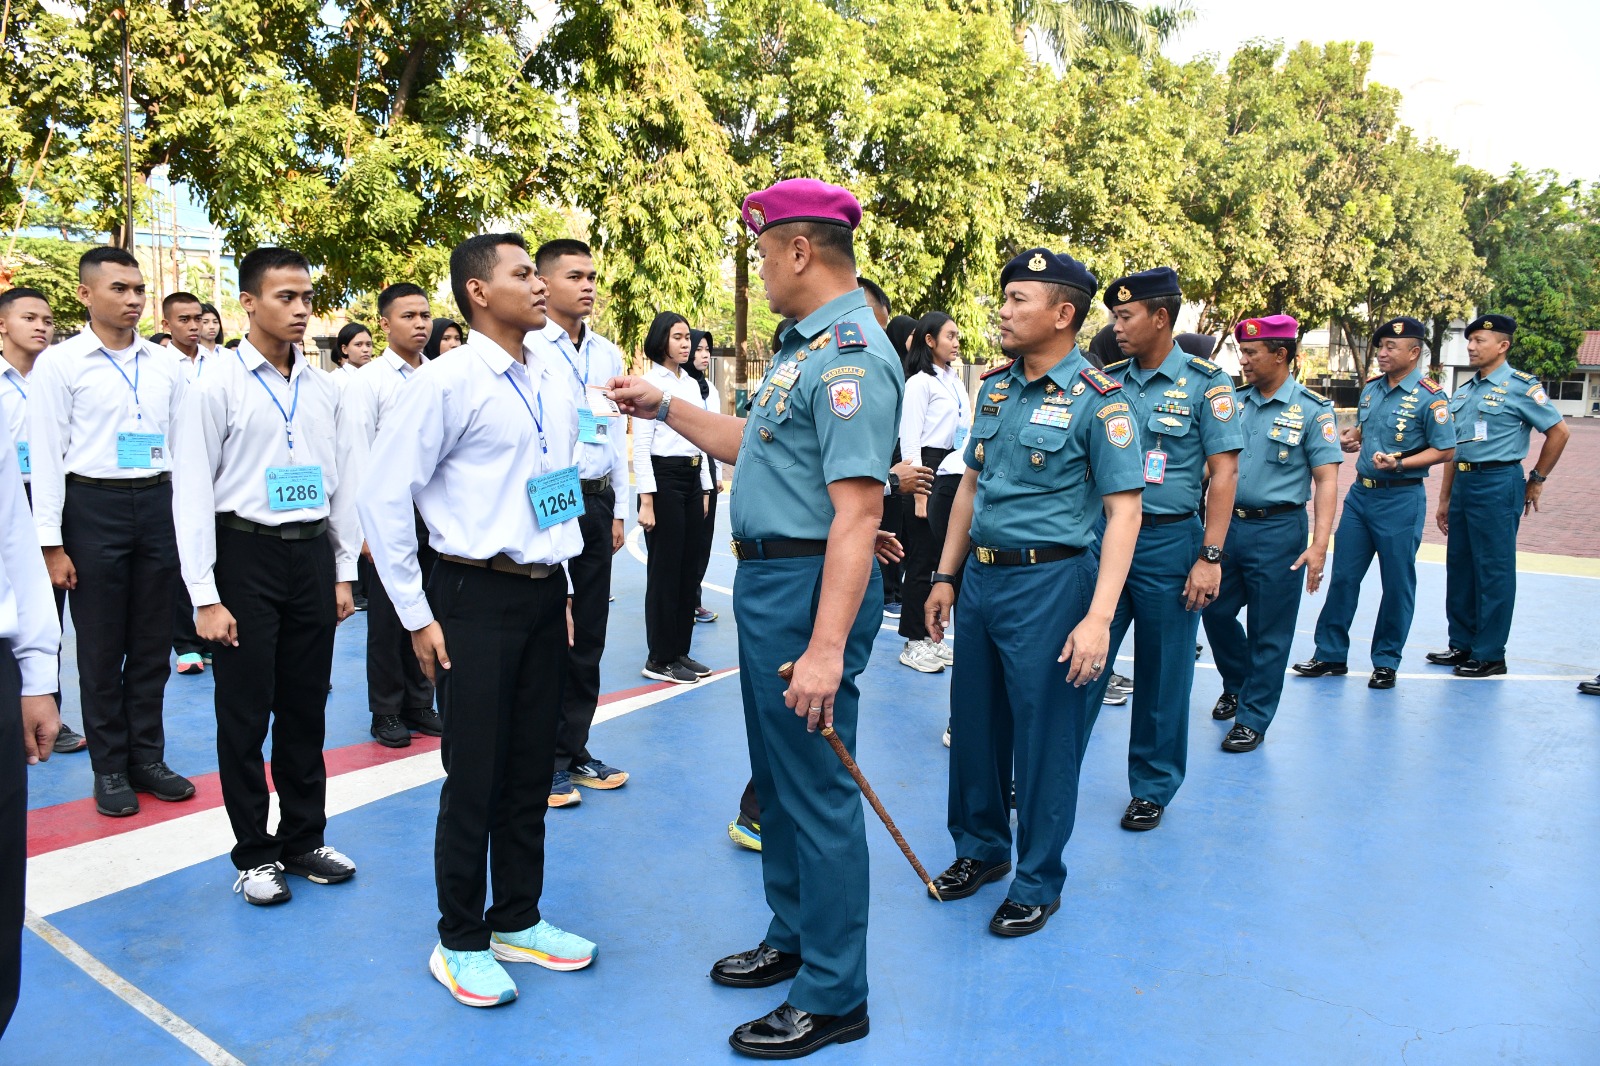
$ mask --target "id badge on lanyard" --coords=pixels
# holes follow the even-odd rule
[[[533,508],[538,528],[542,531],[579,517],[583,512],[582,491],[578,468],[574,465],[529,479],[526,484],[529,501]]]

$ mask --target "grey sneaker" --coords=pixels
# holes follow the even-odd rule
[[[265,906],[287,902],[292,895],[284,878],[282,864],[274,862],[238,872],[238,877],[233,886],[233,891],[242,894],[246,902],[254,905]]]
[[[954,650],[952,646],[943,642],[933,642],[930,637],[929,644],[936,657],[946,666],[952,666],[954,659]]]
[[[87,739],[63,722],[52,748],[53,754],[68,754],[84,750],[87,746]]]
[[[898,659],[904,665],[923,673],[942,673],[945,667],[931,647],[928,640],[907,640]]]

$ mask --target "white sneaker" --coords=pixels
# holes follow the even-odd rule
[[[943,642],[933,642],[930,637],[928,642],[932,651],[939,661],[948,666],[953,665],[954,657],[953,647]]]
[[[923,673],[937,673],[944,671],[944,665],[929,647],[927,640],[907,640],[898,659],[902,664]]]
[[[951,747],[951,729],[948,724],[943,733],[942,742],[944,747],[949,748]]]
[[[281,863],[273,862],[245,870],[240,870],[232,891],[242,893],[247,903],[263,906],[286,902],[292,897],[283,873],[284,868]]]

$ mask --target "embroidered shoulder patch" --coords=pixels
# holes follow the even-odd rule
[[[862,405],[861,383],[858,379],[835,381],[828,385],[828,391],[830,408],[835,415],[842,419],[848,419],[860,410]]]
[[[1442,402],[1432,405],[1434,413],[1434,420],[1441,425],[1445,425],[1450,422],[1451,416],[1447,405]]]
[[[1322,422],[1321,429],[1322,435],[1326,442],[1330,444],[1336,444],[1338,441],[1336,428],[1334,422],[1330,421]]]
[[[980,374],[980,380],[984,380],[1007,371],[1013,366],[1015,360],[1012,360],[988,369]]]
[[[1207,399],[1209,399],[1230,391],[1233,386],[1226,384],[1215,386],[1204,394]]]
[[[1118,415],[1109,419],[1105,423],[1105,429],[1107,437],[1110,443],[1119,448],[1127,448],[1133,439],[1133,427],[1129,415]]]
[[[1218,395],[1210,399],[1211,408],[1214,417],[1219,421],[1225,422],[1231,420],[1235,410],[1235,401],[1230,389],[1226,394]]]
[[[1202,358],[1196,357],[1191,357],[1189,361],[1191,365],[1207,373],[1212,374],[1221,373],[1222,369],[1218,364]]]
[[[1121,384],[1100,370],[1090,367],[1081,371],[1079,376],[1100,394],[1104,395],[1121,388]]]
[[[1536,403],[1542,406],[1548,404],[1548,396],[1543,386],[1536,381],[1534,385],[1527,391],[1526,395],[1533,399]]]
[[[1331,423],[1335,418],[1335,413],[1331,410],[1322,412],[1315,416],[1315,421],[1320,422],[1327,422]]]
[[[1130,410],[1129,406],[1126,402],[1109,403],[1097,413],[1097,417],[1104,419],[1115,414],[1129,412]]]
[[[821,381],[827,383],[838,377],[847,375],[861,378],[866,376],[866,372],[863,368],[852,366],[838,366],[822,374]]]
[[[860,326],[854,322],[840,322],[835,327],[835,334],[840,351],[854,349],[867,348],[867,342]]]

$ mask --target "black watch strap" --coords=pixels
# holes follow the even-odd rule
[[[930,578],[930,584],[938,584],[942,583],[954,585],[955,581],[955,576],[951,574],[934,571]]]

